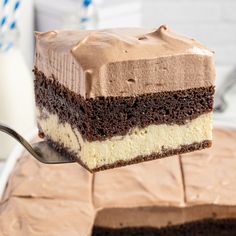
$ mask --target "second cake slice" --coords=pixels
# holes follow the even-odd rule
[[[212,134],[212,127],[211,116],[213,105],[215,71],[211,52],[195,41],[176,35],[165,26],[161,26],[157,31],[150,31],[142,29],[120,29],[96,31],[55,31],[37,34],[36,39],[35,89],[38,120],[40,131],[57,150],[70,158],[74,158],[91,171],[95,171],[196,150],[211,146]]]

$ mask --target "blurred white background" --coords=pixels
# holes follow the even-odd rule
[[[175,31],[194,38],[200,41],[216,52],[215,58],[217,64],[235,64],[236,60],[236,0],[147,0],[95,0],[99,16],[99,28],[118,27],[139,26],[153,28],[157,27],[162,24],[167,24]],[[79,0],[36,0],[36,26],[38,30],[45,31],[61,27],[63,17],[70,13],[75,13]]]

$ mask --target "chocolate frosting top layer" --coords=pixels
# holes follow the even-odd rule
[[[95,31],[54,31],[43,33],[36,33],[36,55],[35,66],[49,78],[54,78],[70,90],[86,98],[101,96],[129,96],[166,91],[180,90],[198,87],[204,87],[213,85],[215,76],[214,65],[212,58],[212,52],[193,39],[189,39],[178,35],[174,33],[166,26],[161,26],[158,30],[150,30],[138,28],[131,28],[111,29]]]

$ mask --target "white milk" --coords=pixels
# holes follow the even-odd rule
[[[4,123],[13,128],[21,134],[28,132],[35,126],[35,109],[34,102],[33,83],[32,72],[28,68],[25,63],[24,59],[18,47],[14,47],[6,52],[0,52],[0,122]],[[13,146],[16,142],[10,137],[0,132],[0,159],[6,158],[9,154]]]

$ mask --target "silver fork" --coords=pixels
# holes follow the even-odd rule
[[[9,127],[1,123],[0,124],[0,131],[1,131],[9,135],[15,139],[35,158],[39,161],[46,164],[57,164],[70,163],[75,162],[75,160],[69,159],[55,151],[54,149],[50,147],[46,141],[39,142],[32,144],[28,142],[19,134],[16,131]]]

